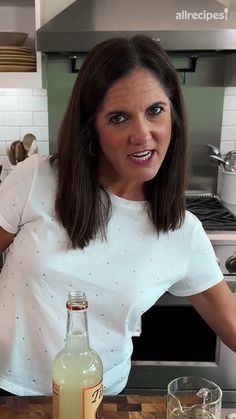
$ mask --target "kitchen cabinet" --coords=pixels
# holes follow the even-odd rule
[[[0,0],[0,30],[7,31],[24,32],[29,34],[24,46],[31,48],[32,52],[36,51],[36,31],[41,25],[40,0]],[[0,72],[0,88],[40,88],[44,87],[42,77],[42,63],[43,61],[41,52],[36,52],[36,59],[37,63],[36,67],[36,71],[30,72]]]

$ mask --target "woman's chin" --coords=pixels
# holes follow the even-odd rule
[[[139,181],[143,183],[151,180],[157,175],[159,168],[158,166],[158,168],[145,170],[141,171],[139,172],[141,173],[136,173],[136,177],[135,175],[133,180]]]

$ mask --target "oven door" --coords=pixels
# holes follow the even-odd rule
[[[174,296],[166,292],[142,317],[141,335],[133,338],[134,349],[132,357],[132,365],[130,377],[126,388],[126,392],[144,392],[148,393],[157,391],[166,393],[167,384],[176,377],[186,375],[201,376],[216,382],[223,389],[223,402],[236,402],[236,354],[224,345],[221,341],[201,317],[186,298]],[[236,297],[236,276],[227,276],[227,282]]]

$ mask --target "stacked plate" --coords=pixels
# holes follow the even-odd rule
[[[36,56],[32,52],[30,48],[19,46],[0,46],[0,72],[31,72],[36,71]]]

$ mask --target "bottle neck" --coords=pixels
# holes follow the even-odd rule
[[[87,313],[86,309],[79,310],[77,309],[68,309],[67,314],[67,327],[66,346],[66,350],[68,350],[77,353],[85,353],[90,350],[89,343],[88,331],[87,322]]]

